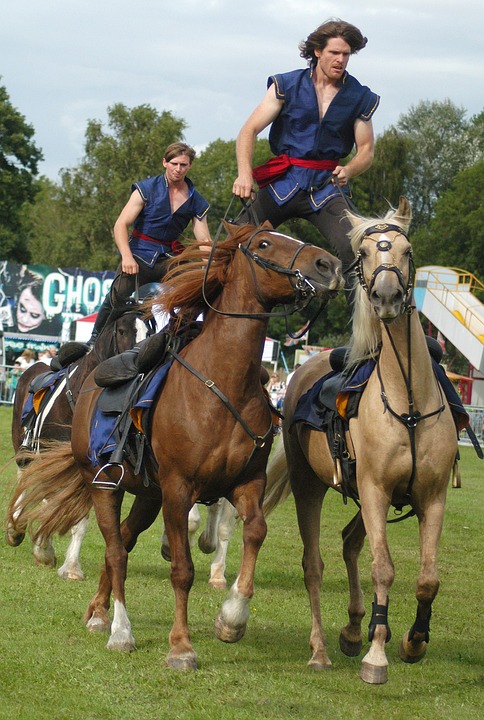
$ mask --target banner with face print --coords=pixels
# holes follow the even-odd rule
[[[27,347],[31,348],[38,352],[44,349],[46,345],[58,345],[71,339],[71,327],[74,321],[97,311],[110,287],[114,276],[114,271],[99,272],[87,271],[77,268],[57,268],[45,265],[21,265],[0,260],[0,327],[3,333],[3,345],[4,363]]]

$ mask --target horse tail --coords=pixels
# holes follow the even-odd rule
[[[263,503],[263,511],[266,516],[288,498],[291,493],[291,489],[287,464],[287,460],[282,437],[279,435],[276,440],[269,461],[267,468],[267,480],[265,493]]]
[[[63,535],[88,514],[92,506],[91,496],[73,457],[70,442],[50,441],[39,455],[21,451],[16,456],[17,462],[24,463],[17,486],[7,509],[7,520],[15,526],[29,529],[35,543],[56,533]]]

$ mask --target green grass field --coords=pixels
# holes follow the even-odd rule
[[[347,581],[341,554],[340,532],[355,510],[344,506],[337,493],[328,493],[323,513],[321,545],[326,566],[322,602],[325,627],[333,670],[319,673],[308,670],[310,613],[300,565],[302,548],[291,498],[268,518],[268,535],[260,554],[256,574],[256,587],[247,634],[238,645],[221,644],[213,635],[213,623],[225,594],[207,587],[211,558],[194,549],[196,576],[190,597],[189,614],[193,645],[198,654],[199,671],[186,673],[170,671],[165,664],[174,605],[168,565],[160,556],[161,519],[141,537],[130,558],[127,585],[128,610],[138,650],[127,656],[106,650],[107,636],[88,634],[81,618],[96,587],[104,546],[93,517],[80,557],[87,579],[81,583],[60,581],[55,571],[34,566],[29,541],[14,549],[0,537],[0,720],[177,720],[285,718],[347,720],[354,718],[425,720],[480,720],[484,717],[483,538],[484,465],[470,448],[461,449],[462,489],[449,489],[445,523],[440,548],[439,563],[441,586],[434,605],[429,650],[421,664],[406,665],[397,658],[400,638],[414,620],[416,605],[414,595],[419,559],[417,523],[415,518],[387,527],[396,570],[389,615],[393,638],[386,648],[390,664],[388,684],[369,687],[357,677],[361,658],[347,658],[339,652],[339,629],[346,623]],[[0,464],[10,458],[10,408],[0,407]],[[242,532],[238,528],[228,555],[228,580],[233,583],[238,567]],[[371,608],[370,558],[366,545],[360,561],[367,611]],[[13,465],[2,473],[0,504],[3,519],[15,474]],[[59,538],[55,541],[58,558],[62,559],[69,539]]]

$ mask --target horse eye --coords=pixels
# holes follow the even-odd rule
[[[258,244],[259,249],[263,250],[268,248],[269,246],[270,248],[270,244],[268,241],[264,240],[263,240]]]

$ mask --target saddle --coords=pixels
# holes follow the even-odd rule
[[[168,328],[148,337],[132,349],[119,354],[104,361],[95,369],[94,380],[99,387],[107,388],[116,387],[135,379],[140,374],[145,375],[155,368],[160,366],[164,363],[168,350],[172,349],[177,352],[200,333],[202,322],[195,321],[190,323],[179,331],[176,335]]]
[[[194,321],[181,328],[176,335],[169,327],[149,337],[136,347],[102,362],[95,371],[94,378],[97,385],[103,388],[98,400],[92,427],[96,427],[97,435],[91,438],[91,462],[102,465],[93,482],[98,488],[117,489],[123,474],[116,483],[98,479],[101,472],[110,466],[121,466],[125,459],[131,464],[136,474],[140,473],[145,487],[149,486],[149,477],[143,460],[149,447],[151,415],[149,411],[156,396],[160,391],[173,360],[168,350],[178,351],[197,336],[201,330],[201,322]],[[155,461],[150,452],[148,460]]]

